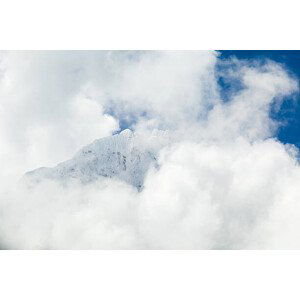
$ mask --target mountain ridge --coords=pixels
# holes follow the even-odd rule
[[[112,136],[101,138],[83,147],[70,159],[60,163],[56,166],[52,168],[46,167],[42,167],[25,173],[24,178],[31,183],[38,183],[44,180],[52,180],[65,183],[73,179],[79,180],[83,184],[89,183],[97,180],[102,177],[117,178],[135,187],[140,190],[142,188],[144,179],[149,168],[154,167],[158,167],[157,159],[158,151],[164,143],[164,134],[155,132],[152,136],[146,138],[140,135],[136,135],[131,129],[126,129]],[[152,147],[153,140],[158,141],[160,136],[163,139],[158,142],[157,147]]]

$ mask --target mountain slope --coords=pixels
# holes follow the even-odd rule
[[[71,179],[77,179],[84,183],[92,182],[102,177],[115,177],[140,189],[143,185],[143,180],[148,169],[152,166],[157,166],[157,149],[160,147],[153,147],[158,139],[160,141],[157,145],[161,146],[164,139],[164,134],[155,134],[147,139],[136,136],[131,130],[127,129],[120,133],[112,136],[96,140],[92,143],[84,147],[71,159],[61,163],[53,168],[47,168],[43,167],[26,173],[25,178],[31,182],[37,183],[45,179],[50,179],[65,183]]]

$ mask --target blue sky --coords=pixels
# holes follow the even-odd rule
[[[300,51],[272,50],[228,50],[224,51],[219,51],[221,54],[220,59],[226,59],[233,56],[237,57],[239,59],[247,59],[245,60],[257,59],[261,60],[270,59],[284,65],[291,73],[299,79],[300,77]],[[286,99],[281,107],[279,111],[272,113],[272,117],[280,121],[283,121],[285,125],[280,128],[277,136],[279,140],[285,143],[290,143],[294,144],[300,148],[300,94],[296,94],[294,99]],[[221,79],[219,82],[221,86],[225,90],[229,88]]]

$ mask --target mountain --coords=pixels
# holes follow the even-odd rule
[[[92,182],[102,177],[117,178],[140,189],[142,188],[145,175],[150,167],[158,167],[157,160],[157,156],[159,149],[166,143],[166,132],[154,131],[150,137],[134,134],[131,130],[127,129],[118,134],[108,137],[96,140],[92,143],[84,147],[71,159],[61,163],[53,168],[42,167],[26,173],[24,176],[26,180],[32,183],[38,183],[46,179],[54,180],[65,183],[72,179],[76,179],[84,183]]]

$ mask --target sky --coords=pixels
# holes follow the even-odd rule
[[[8,249],[300,249],[300,205],[299,201],[300,185],[298,108],[299,98],[299,72],[296,63],[299,52],[141,51],[6,51],[0,53],[0,247]],[[129,126],[135,134],[144,138],[143,152],[148,150],[157,142],[152,137],[154,132],[163,132],[167,142],[158,145],[157,167],[148,168],[141,191],[115,178],[101,178],[87,186],[76,181],[67,185],[51,180],[28,186],[22,180],[24,173],[43,166],[52,167],[71,158],[83,147],[97,139],[112,135]]]
[[[239,59],[244,59],[249,60],[253,59],[266,60],[272,60],[283,65],[299,80],[300,76],[300,50],[245,50],[241,51],[237,50],[218,51],[221,53],[221,59],[227,59],[233,56]],[[286,124],[280,128],[278,134],[277,132],[278,139],[284,143],[290,143],[296,145],[300,148],[300,95],[296,94],[293,99],[289,98],[284,102],[282,106],[278,112],[274,112],[273,117],[278,120],[282,121]],[[226,85],[222,87],[226,90]]]
[[[281,64],[299,80],[300,76],[300,51],[295,50],[291,51],[287,50],[217,50],[220,54],[220,61],[235,57],[236,59],[251,60],[257,60],[264,61],[271,60]],[[274,110],[271,117],[283,123],[276,135],[281,142],[293,144],[300,148],[300,95],[298,94],[287,97],[278,111]],[[223,99],[226,102],[228,91],[236,87],[236,82],[230,82],[230,84],[225,84],[223,76],[220,76],[218,82],[220,86]],[[134,124],[134,120],[133,116],[129,117],[127,116],[120,119],[120,130],[129,128]],[[113,114],[113,110],[109,112]]]

